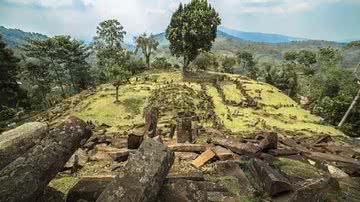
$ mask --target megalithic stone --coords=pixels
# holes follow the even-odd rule
[[[90,137],[92,133],[85,122],[75,117],[71,117],[63,123],[57,128],[51,131],[48,136],[43,139],[40,143],[32,148],[25,154],[18,158],[10,164],[0,171],[0,201],[13,202],[24,202],[35,201],[43,192],[49,183],[65,165],[75,151]]]
[[[189,142],[187,143],[192,143],[192,118],[189,114],[185,113],[178,113],[176,120],[177,122],[177,127],[176,125],[177,133],[177,143],[184,143]]]
[[[175,154],[164,145],[150,138],[146,138],[135,154],[130,156],[125,168],[125,174],[119,175],[112,181],[102,193],[97,200],[97,202],[149,202],[155,201],[163,183],[174,161]]]
[[[157,125],[158,119],[158,114],[159,112],[157,108],[156,107],[152,107],[146,114],[145,119],[145,127],[144,136],[148,136],[152,138],[156,136]]]
[[[48,132],[47,124],[43,123],[35,122],[30,122],[32,123],[27,123],[20,126],[14,129],[5,132],[0,135],[0,170],[20,156],[27,152],[31,148],[38,143],[45,137]]]

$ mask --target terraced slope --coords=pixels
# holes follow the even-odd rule
[[[120,86],[120,104],[114,104],[115,88],[109,84],[99,86],[95,93],[85,97],[80,95],[71,98],[66,102],[77,103],[63,109],[62,115],[55,117],[53,121],[68,115],[76,115],[85,120],[111,126],[110,131],[123,131],[144,125],[144,109],[154,106],[158,107],[160,112],[159,122],[165,126],[175,122],[175,117],[178,112],[185,111],[195,112],[199,118],[198,123],[200,125],[221,129],[239,135],[250,135],[260,131],[275,131],[295,135],[299,134],[312,135],[328,134],[334,136],[342,136],[343,133],[330,126],[320,125],[320,118],[311,114],[300,107],[297,103],[273,86],[263,83],[254,81],[238,75],[203,72],[188,76],[184,79],[180,72],[148,72],[131,79],[131,84]]]

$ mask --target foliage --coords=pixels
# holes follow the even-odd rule
[[[171,63],[169,63],[165,57],[158,57],[156,58],[155,58],[154,62],[153,60],[152,66],[158,69],[171,69],[172,66]]]
[[[156,51],[159,44],[154,38],[153,35],[147,36],[145,32],[144,34],[136,38],[135,37],[136,44],[136,48],[135,53],[137,53],[140,48],[142,52],[145,58],[145,59],[148,69],[150,69],[150,58],[152,54]]]
[[[221,20],[218,14],[212,6],[208,4],[207,0],[192,0],[189,4],[185,4],[183,7],[182,3],[172,16],[171,21],[166,31],[166,37],[170,42],[170,50],[171,54],[177,57],[183,57],[184,65],[184,71],[186,71],[189,64],[203,51],[210,51],[213,43],[216,37],[217,31],[217,26],[221,24]]]
[[[111,20],[106,20],[100,23],[98,27],[96,32],[97,36],[94,39],[95,45],[97,49],[106,48],[104,47],[111,48],[117,48],[121,49],[121,46],[123,42],[124,37],[126,33],[127,32],[123,31],[123,26],[115,19],[109,19]]]
[[[341,58],[341,56],[339,50],[335,49],[331,47],[328,47],[324,48],[320,48],[319,51],[319,61],[322,66],[332,66],[337,65]]]
[[[47,95],[50,93],[51,89],[51,82],[50,73],[45,65],[38,64],[33,62],[29,62],[24,65],[23,69],[24,79],[29,82],[32,87],[32,91],[30,91],[32,94],[31,99],[32,97],[33,105],[35,105],[38,103],[42,103],[45,108],[49,108],[49,104],[47,99]],[[41,98],[40,100],[37,98]]]
[[[24,98],[26,98],[26,94],[20,87],[17,81],[18,80],[17,76],[19,72],[19,64],[18,64],[20,60],[13,55],[13,51],[7,48],[5,43],[2,41],[2,37],[0,34],[0,92],[1,97],[0,102],[0,112],[4,106],[10,107],[14,108],[20,105],[22,105],[25,103],[21,103]]]
[[[249,52],[245,51],[241,51],[243,52],[238,52],[237,55],[238,61],[242,68],[246,70],[249,77],[253,79],[257,79],[258,74],[257,76],[258,71],[255,65],[256,64],[254,60],[253,54]]]
[[[197,57],[193,62],[194,66],[198,69],[203,70],[210,70],[212,68],[213,70],[217,70],[219,65],[217,61],[217,59],[215,55],[210,53],[203,53]]]
[[[226,56],[223,60],[222,63],[222,65],[224,72],[229,73],[233,73],[233,68],[236,64],[236,60],[235,58]]]
[[[262,77],[266,83],[273,85],[281,90],[291,97],[295,97],[297,95],[298,89],[298,77],[293,63],[284,63],[277,67],[270,64],[264,64],[265,68],[264,69],[261,73]]]
[[[48,38],[47,36],[42,34],[36,33],[25,32],[19,29],[14,29],[6,28],[2,26],[0,26],[0,34],[3,35],[3,39],[6,44],[11,47],[18,47],[27,43],[27,39],[38,40],[45,40]]]
[[[45,68],[49,73],[49,77],[57,87],[60,87],[63,97],[66,97],[65,87],[67,83],[70,83],[75,91],[79,91],[81,89],[86,89],[91,84],[91,80],[89,70],[90,67],[86,60],[89,56],[88,48],[84,43],[71,38],[70,36],[56,36],[45,40],[29,40],[27,44],[22,47],[27,57],[35,60],[39,64],[41,64],[41,68]]]
[[[309,87],[306,92],[308,96],[314,100],[313,107],[314,112],[322,117],[328,122],[332,124],[338,124],[348,108],[357,92],[358,88],[355,78],[351,71],[334,66],[329,66],[325,67],[321,67],[314,77],[310,79]],[[349,122],[353,122],[358,115],[359,111],[358,105],[351,114]]]

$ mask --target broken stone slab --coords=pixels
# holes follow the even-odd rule
[[[128,149],[138,149],[142,143],[144,139],[144,136],[142,135],[136,134],[133,132],[128,135],[128,141],[127,146],[128,144]]]
[[[215,170],[217,173],[218,174],[224,176],[231,176],[235,177],[238,181],[239,182],[240,190],[241,194],[247,196],[253,196],[255,192],[255,190],[252,186],[250,182],[244,172],[235,161],[225,161],[223,162],[217,162],[215,166]]]
[[[48,127],[45,123],[34,122],[30,123],[26,123],[14,129],[5,132],[0,135],[0,170],[9,164],[17,158],[24,154],[31,148],[38,143],[47,135],[48,131]]]
[[[346,178],[350,176],[347,173],[340,169],[332,165],[327,165],[327,168],[329,173],[331,177],[336,178]]]
[[[270,149],[277,149],[278,136],[277,133],[271,132],[267,133],[262,134],[263,139],[260,142],[258,152],[262,151],[266,151]]]
[[[199,154],[192,152],[176,152],[175,154],[176,158],[180,159],[178,160],[183,160],[187,161],[196,159],[199,155]]]
[[[270,154],[274,156],[280,157],[285,156],[290,156],[299,154],[299,152],[291,149],[271,149],[267,152]]]
[[[360,161],[356,160],[355,159],[341,156],[332,154],[317,152],[312,152],[305,154],[306,157],[313,160],[322,161],[327,161],[345,163],[350,164],[350,165],[359,169],[360,169]]]
[[[257,152],[258,151],[258,147],[250,143],[245,143],[237,142],[233,140],[227,139],[215,139],[211,141],[216,145],[219,145],[228,149],[235,153],[240,155],[247,154],[253,154]]]
[[[194,160],[192,161],[191,165],[196,166],[194,167],[199,168],[201,167],[210,160],[214,157],[215,157],[215,153],[210,149],[208,149],[204,152]]]
[[[107,153],[103,151],[96,151],[94,154],[89,157],[89,160],[92,161],[111,161],[113,160],[111,156]]]
[[[115,136],[112,139],[111,144],[113,147],[118,148],[120,149],[128,147],[127,146],[127,139],[123,137],[119,137]]]
[[[143,142],[138,150],[135,154],[130,156],[125,168],[125,173],[117,176],[106,188],[102,193],[97,200],[99,202],[124,201],[143,202],[155,201],[165,178],[169,171],[174,161],[175,157],[174,153],[164,145],[150,138],[146,138]]]
[[[234,159],[234,153],[230,150],[223,148],[225,147],[218,146],[216,146],[212,148],[212,150],[215,154],[217,158],[218,157],[221,161],[232,160]]]
[[[128,159],[130,152],[128,149],[122,149],[120,150],[111,152],[107,152],[107,153],[112,159],[113,160],[119,162],[126,161]]]
[[[185,144],[179,144],[171,145],[167,146],[170,147],[168,148],[175,152],[202,152],[206,151],[207,147],[205,145],[197,144],[189,144],[183,143]]]
[[[158,202],[170,202],[168,201],[175,202],[207,202],[207,194],[206,190],[202,189],[202,187],[198,185],[198,183],[193,181],[180,179],[182,180],[178,180],[164,184],[161,189],[161,191],[158,197]]]
[[[81,166],[82,168],[88,162],[89,158],[88,154],[84,150],[80,148],[73,154],[69,160],[65,165],[64,167],[67,168],[71,168],[77,165]]]
[[[293,149],[294,149],[302,153],[310,153],[311,151],[305,147],[299,144],[297,144],[297,142],[290,138],[281,138],[279,141],[283,144],[292,148]]]
[[[0,201],[15,202],[35,201],[42,193],[48,184],[64,166],[75,151],[90,137],[92,133],[85,122],[75,117],[70,117],[57,128],[51,131],[48,136],[44,138],[41,142],[32,148],[25,154],[18,158],[2,170],[0,172]]]
[[[270,196],[274,196],[279,194],[282,193],[287,192],[292,190],[292,187],[288,179],[283,176],[278,170],[276,170],[261,160],[257,159],[252,159],[249,164],[249,168],[252,175],[257,181],[260,185],[261,184],[265,192],[267,192]]]
[[[69,190],[66,201],[69,202],[76,202],[81,199],[84,200],[91,202],[95,202],[105,188],[110,184],[113,179],[111,178],[85,178],[87,179],[82,179],[73,187]]]
[[[306,180],[301,187],[301,188],[297,189],[289,200],[288,202],[317,202],[322,200],[325,193],[327,193],[333,191],[338,191],[340,188],[339,182],[336,179],[332,178],[322,178],[318,179],[314,179]]]

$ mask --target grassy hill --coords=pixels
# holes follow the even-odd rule
[[[181,72],[174,71],[168,72],[158,72],[147,72],[131,79],[131,83],[120,87],[120,104],[115,104],[115,91],[113,86],[109,84],[101,85],[94,93],[84,92],[65,101],[54,109],[50,110],[46,116],[50,121],[56,122],[70,115],[75,115],[85,120],[94,122],[98,124],[105,124],[110,126],[109,131],[114,132],[121,132],[135,128],[140,128],[144,126],[144,109],[154,106],[159,108],[160,114],[159,122],[161,127],[165,128],[174,123],[177,112],[188,111],[195,112],[199,119],[197,124],[202,126],[215,128],[228,134],[250,136],[260,131],[275,131],[292,135],[319,135],[328,134],[334,136],[340,136],[344,134],[331,126],[320,125],[320,118],[311,114],[300,107],[297,103],[274,87],[270,85],[254,81],[238,75],[224,74],[205,72],[190,75],[184,78]]]

